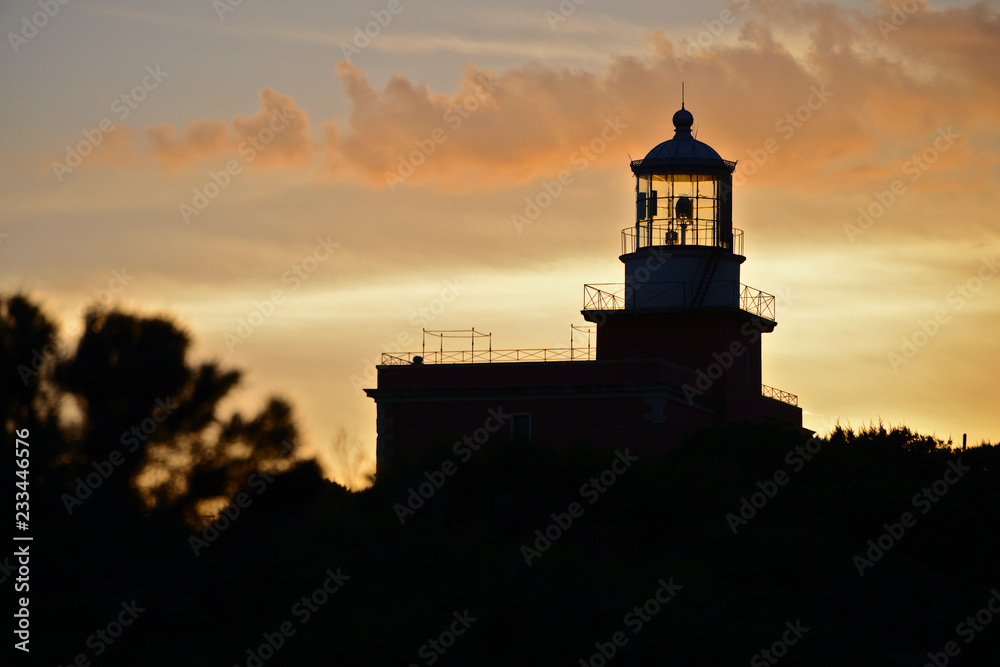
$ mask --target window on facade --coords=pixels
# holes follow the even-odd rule
[[[515,439],[525,439],[527,440],[531,438],[531,413],[513,413],[511,425],[511,437]]]

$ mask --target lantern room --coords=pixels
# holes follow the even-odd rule
[[[673,115],[674,137],[654,147],[643,159],[632,161],[630,165],[636,180],[636,212],[634,224],[622,230],[622,261],[625,265],[625,304],[627,308],[673,308],[736,307],[741,297],[740,264],[744,261],[742,232],[733,228],[732,175],[737,163],[722,159],[716,151],[693,137],[693,115],[683,107]]]
[[[742,248],[736,247],[732,225],[732,175],[736,163],[722,159],[715,150],[692,136],[693,115],[683,107],[673,115],[675,137],[656,146],[642,159],[631,162],[631,168],[636,177],[636,218],[634,230],[623,231],[624,253],[633,252],[643,247],[684,245],[717,247],[741,254]]]

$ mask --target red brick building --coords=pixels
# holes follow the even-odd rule
[[[430,441],[446,444],[456,438],[472,449],[495,433],[561,444],[586,443],[600,447],[632,447],[632,451],[660,452],[696,428],[732,421],[776,421],[801,428],[801,410],[794,395],[761,384],[761,338],[776,327],[773,296],[740,284],[740,266],[744,261],[742,231],[732,227],[732,178],[735,162],[724,160],[708,145],[692,138],[693,115],[683,108],[672,116],[676,134],[630,165],[636,179],[636,220],[622,232],[623,285],[586,285],[582,316],[596,328],[596,348],[557,350],[484,350],[485,335],[473,330],[466,333],[474,349],[395,354],[384,354],[378,369],[378,388],[364,390],[377,403],[377,461],[412,452]],[[455,336],[458,332],[425,332],[429,335]]]

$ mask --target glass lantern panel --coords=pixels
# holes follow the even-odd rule
[[[636,177],[636,236],[639,247],[664,244],[714,245],[718,243],[719,195],[719,182],[716,176],[700,174],[677,173],[673,174],[644,174]]]

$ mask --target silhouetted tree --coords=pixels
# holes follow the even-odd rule
[[[934,437],[915,433],[905,425],[891,426],[888,431],[880,419],[877,425],[873,421],[867,426],[862,426],[856,431],[849,427],[845,429],[838,422],[830,436],[831,442],[835,444],[853,445],[862,444],[870,448],[886,451],[915,452],[931,453],[937,451],[948,451],[952,445],[951,439],[945,442]]]
[[[193,364],[187,360],[192,338],[168,317],[144,316],[92,307],[84,315],[84,329],[74,349],[61,352],[57,326],[23,294],[0,299],[0,353],[7,373],[0,397],[8,442],[14,428],[47,429],[44,440],[61,471],[60,493],[75,494],[80,479],[100,468],[107,471],[94,495],[106,497],[101,506],[135,505],[138,497],[148,506],[178,509],[192,525],[229,502],[255,472],[273,476],[295,466],[300,443],[290,404],[272,396],[258,414],[248,418],[237,412],[223,417],[218,406],[240,382],[240,371],[224,368],[217,362]],[[76,401],[80,419],[60,421],[60,405],[67,396]]]
[[[9,442],[14,429],[52,428],[57,421],[58,395],[51,381],[52,371],[59,358],[59,343],[57,326],[41,310],[24,295],[17,294],[9,297],[0,296],[0,362],[4,371],[3,380],[0,384],[0,407],[3,418],[5,442]]]

